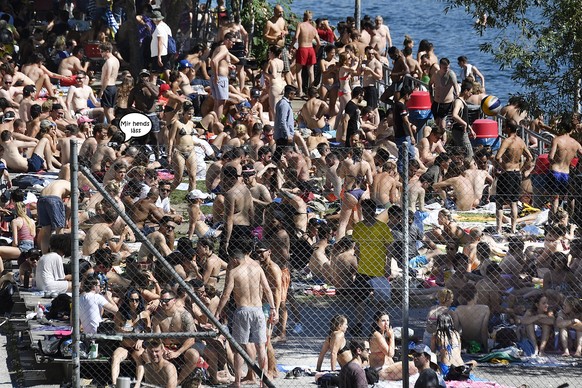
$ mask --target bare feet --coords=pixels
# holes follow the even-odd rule
[[[275,344],[276,343],[286,343],[286,336],[278,336],[273,338],[272,337],[271,343]]]
[[[567,350],[563,352],[561,356],[564,357],[569,357],[570,355],[570,354],[568,350]]]

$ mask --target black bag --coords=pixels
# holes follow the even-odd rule
[[[378,371],[374,368],[368,368],[364,369],[366,377],[367,382],[369,385],[373,385],[379,382],[379,376]]]
[[[472,368],[471,364],[465,364],[460,366],[451,366],[447,374],[444,379],[447,381],[451,380],[460,381],[465,381],[469,379]]]
[[[317,385],[320,387],[324,388],[331,387],[339,387],[339,375],[336,373],[327,373],[323,375],[317,380]]]
[[[512,328],[508,327],[504,327],[496,331],[495,336],[496,344],[495,348],[504,348],[512,346],[515,346],[518,341],[517,333]]]
[[[14,305],[13,296],[15,292],[16,292],[18,288],[15,284],[11,282],[7,282],[5,286],[0,290],[0,314],[2,315],[11,313]]]
[[[46,314],[47,319],[68,320],[71,313],[71,309],[72,297],[64,293],[60,294],[52,300],[50,309]]]

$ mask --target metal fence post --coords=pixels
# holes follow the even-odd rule
[[[78,174],[79,170],[78,159],[78,143],[75,139],[70,141],[71,157],[71,232],[72,236],[71,245],[72,287],[72,338],[73,344],[72,367],[72,381],[74,387],[80,387],[80,334],[79,311],[79,260],[80,256],[79,243],[79,222],[78,218],[79,200],[79,191]]]
[[[409,195],[408,191],[409,187],[408,181],[409,167],[409,155],[408,142],[402,143],[404,163],[403,164],[403,185],[402,200],[403,230],[403,279],[402,322],[402,330],[401,334],[402,350],[403,386],[404,387],[409,387],[408,345],[409,339],[408,330],[409,308],[409,273],[408,268],[409,246],[410,235],[409,234],[409,224],[408,209]]]

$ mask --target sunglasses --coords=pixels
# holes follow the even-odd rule
[[[138,298],[129,298],[129,301],[139,303],[140,301],[140,299]]]
[[[163,189],[163,188],[158,191],[163,192],[169,192],[172,190],[168,189]]]
[[[160,303],[165,304],[167,304],[175,298],[168,298],[166,299],[160,299]]]

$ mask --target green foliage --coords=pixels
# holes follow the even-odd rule
[[[488,43],[481,45],[480,49],[491,54],[502,69],[511,69],[512,79],[522,85],[526,91],[523,95],[533,111],[540,109],[551,114],[574,109],[579,100],[578,83],[582,76],[582,0],[447,0],[448,5],[445,12],[452,8],[460,7],[477,19],[485,22],[475,24],[475,29],[481,34],[486,30],[492,30],[498,33]]]
[[[283,7],[286,20],[290,23],[290,27],[294,25],[295,15],[289,10],[293,0],[282,0],[275,3],[270,3],[266,0],[244,0],[241,15],[242,24],[252,37],[251,51],[250,56],[257,59],[260,63],[268,58],[268,43],[262,38],[263,31],[267,21],[273,14],[273,9],[276,4],[279,4]]]

